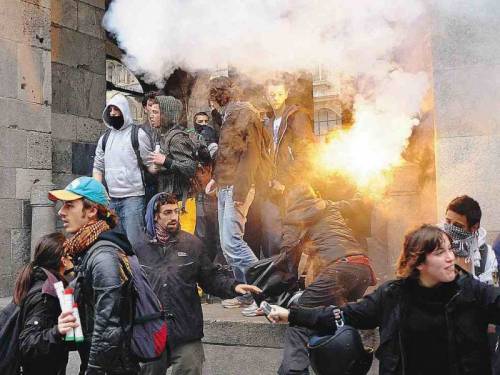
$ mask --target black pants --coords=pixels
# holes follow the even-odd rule
[[[332,305],[341,306],[348,302],[355,301],[362,297],[368,287],[371,283],[371,268],[365,265],[340,262],[326,266],[313,283],[308,286],[298,301],[300,305],[308,307],[325,306]],[[279,375],[305,374],[309,374],[309,361],[307,347],[308,339],[314,332],[307,328],[295,326],[291,326],[286,329],[285,337],[283,358],[282,363],[278,371]]]

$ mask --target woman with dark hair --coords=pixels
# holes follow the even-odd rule
[[[19,348],[23,375],[37,374],[52,375],[58,375],[65,374],[68,357],[68,348],[64,341],[65,334],[71,329],[77,327],[75,320],[71,312],[61,313],[59,302],[53,284],[59,281],[65,282],[63,276],[65,269],[71,268],[71,261],[65,257],[63,246],[65,239],[64,235],[60,233],[53,233],[42,237],[36,247],[33,261],[23,267],[17,279],[14,291],[14,303],[21,306],[20,316],[23,322],[19,339]]]
[[[397,279],[386,283],[356,303],[348,304],[341,309],[345,323],[359,329],[373,329],[379,326],[380,342],[376,355],[380,362],[379,374],[432,375],[461,374],[487,375],[491,373],[487,332],[488,323],[500,324],[500,289],[482,283],[455,265],[449,236],[436,226],[424,225],[406,234],[404,247],[397,264]],[[290,311],[274,305],[269,317],[274,322],[287,321],[291,324],[310,327],[324,334],[335,332],[336,328],[333,306],[314,308],[292,307]]]

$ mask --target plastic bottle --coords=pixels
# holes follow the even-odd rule
[[[74,329],[74,338],[75,342],[79,343],[84,341],[84,337],[81,325],[81,323],[77,302],[73,303],[73,316],[76,318],[76,322],[79,326]]]
[[[63,300],[63,306],[62,311],[65,312],[69,311],[73,312],[73,290],[72,288],[68,288],[64,291]],[[65,340],[68,341],[73,341],[75,340],[75,336],[74,329],[71,329],[66,335]]]

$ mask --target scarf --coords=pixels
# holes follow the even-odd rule
[[[481,258],[479,250],[478,237],[478,233],[471,233],[467,231],[452,224],[444,223],[443,226],[444,231],[451,237],[453,241],[451,246],[455,255],[459,257],[466,258],[469,260],[473,260],[475,266],[479,266]]]
[[[155,225],[156,238],[157,240],[160,244],[165,245],[167,242],[169,238],[169,234],[166,228],[162,227],[160,224],[156,222]]]
[[[64,246],[65,254],[75,256],[85,251],[96,242],[97,239],[100,234],[110,229],[109,225],[103,220],[99,220],[99,221],[87,224],[81,228],[76,232],[74,236],[68,239],[64,242]]]

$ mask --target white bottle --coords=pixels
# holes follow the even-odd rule
[[[64,311],[64,287],[62,282],[60,281],[53,284],[58,298],[61,310],[62,311]]]
[[[76,319],[76,323],[79,325],[74,330],[74,338],[75,342],[79,343],[84,341],[84,337],[81,325],[81,322],[77,303],[75,302],[73,305],[73,315]]]
[[[62,311],[65,312],[69,311],[73,312],[73,290],[72,288],[68,288],[64,291],[63,300],[63,307]],[[68,341],[74,341],[75,339],[74,329],[71,329],[66,335],[65,340]]]

